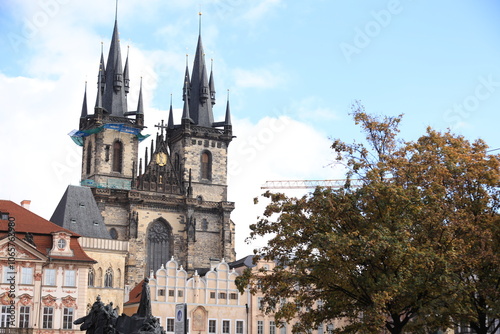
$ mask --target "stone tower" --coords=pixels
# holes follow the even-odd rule
[[[227,201],[227,149],[233,137],[229,105],[227,103],[225,121],[214,123],[212,109],[215,104],[215,91],[212,69],[208,75],[200,34],[190,78],[187,64],[183,85],[183,116],[180,124],[174,124],[171,102],[167,124],[158,125],[158,131],[139,160],[138,143],[146,137],[140,133],[144,128],[144,111],[141,88],[136,111],[127,111],[127,95],[129,91],[129,81],[128,55],[123,68],[116,19],[107,62],[105,64],[102,50],[97,83],[98,88],[94,114],[88,115],[85,91],[79,130],[72,134],[72,138],[83,147],[81,184],[90,188],[112,238],[129,241],[129,253],[126,261],[125,284],[134,286],[151,272],[158,269],[173,257],[189,272],[199,268],[208,268],[212,259],[235,261],[234,240],[234,224],[229,217],[235,204]]]

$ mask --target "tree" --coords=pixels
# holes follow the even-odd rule
[[[265,236],[271,237],[268,245],[256,251],[256,258],[276,262],[273,271],[262,273],[247,272],[238,279],[240,290],[249,285],[254,293],[258,289],[264,292],[263,302],[267,312],[274,312],[277,323],[298,318],[294,331],[304,331],[335,319],[347,319],[347,325],[336,329],[335,333],[379,333],[385,330],[393,334],[408,332],[422,333],[450,326],[453,319],[478,319],[464,302],[479,294],[466,280],[481,277],[477,263],[482,263],[477,253],[483,247],[492,264],[498,264],[492,245],[498,245],[498,232],[492,229],[498,221],[498,188],[500,177],[498,156],[487,155],[487,145],[479,139],[473,143],[447,132],[441,134],[431,129],[415,142],[403,142],[397,139],[398,129],[402,116],[379,118],[366,114],[362,106],[355,103],[352,113],[354,120],[364,129],[369,147],[359,143],[347,144],[337,139],[331,146],[338,153],[337,160],[347,166],[346,184],[340,189],[318,188],[312,193],[300,198],[289,198],[283,194],[266,192],[263,196],[270,200],[261,218],[251,226],[250,239]],[[364,180],[360,187],[351,187],[350,182],[353,178]],[[487,308],[494,307],[489,299]]]

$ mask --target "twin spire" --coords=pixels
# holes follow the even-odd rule
[[[128,112],[127,105],[127,95],[130,90],[128,51],[124,67],[122,61],[117,20],[116,16],[107,62],[104,62],[103,48],[101,44],[101,55],[99,65],[96,104],[96,109],[101,109],[110,116],[125,117],[132,115],[144,117],[142,94],[142,77],[137,109],[135,112]],[[190,75],[186,56],[186,67],[183,86],[183,98],[184,104],[182,118],[182,122],[204,127],[210,127],[230,125],[229,106],[229,100],[226,111],[226,121],[214,123],[213,111],[212,109],[216,102],[215,95],[215,88],[212,62],[209,76],[207,70],[201,36],[201,21],[200,30],[191,76]],[[172,107],[169,112],[168,129],[174,129]],[[86,88],[81,118],[87,117],[86,96]]]

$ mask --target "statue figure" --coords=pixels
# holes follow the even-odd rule
[[[112,301],[107,305],[103,304],[99,295],[97,297],[88,314],[74,321],[75,326],[81,324],[80,330],[85,330],[87,334],[132,334],[147,333],[162,334],[163,330],[159,323],[158,319],[152,315],[151,303],[149,283],[149,279],[145,278],[143,284],[141,298],[137,313],[131,317],[124,314],[118,316],[116,307],[114,309]]]

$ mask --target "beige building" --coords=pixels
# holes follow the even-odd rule
[[[52,223],[34,214],[25,208],[10,201],[0,200],[0,273],[1,277],[0,286],[0,327],[4,328],[8,327],[33,329],[45,334],[54,333],[71,333],[75,328],[73,321],[86,314],[86,300],[88,292],[87,284],[88,268],[96,262],[87,255],[78,242],[79,235]]]
[[[88,267],[88,276],[86,282],[88,289],[86,297],[86,306],[88,310],[99,295],[104,303],[113,302],[120,312],[123,308],[125,283],[125,265],[128,254],[128,241],[113,239],[107,229],[91,191],[89,187],[68,186],[50,220],[57,225],[72,231],[82,236],[78,240],[85,252],[97,262]]]
[[[152,314],[160,319],[161,324],[167,333],[174,332],[174,318],[176,304],[187,303],[188,333],[251,333],[248,325],[251,318],[248,307],[251,298],[248,292],[242,295],[238,291],[235,284],[235,278],[239,275],[224,261],[214,263],[210,269],[195,273],[191,276],[173,258],[148,278],[152,302]],[[124,312],[129,315],[134,314],[137,310],[142,290],[142,283],[130,292],[130,301],[124,305]]]

